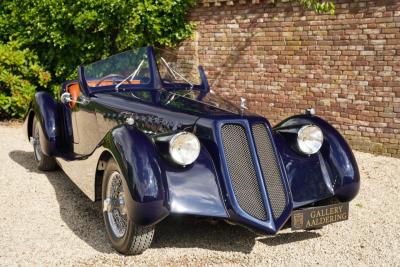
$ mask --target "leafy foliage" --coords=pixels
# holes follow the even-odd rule
[[[13,93],[17,91],[27,96],[16,104],[17,93],[13,97],[13,102],[8,98],[7,107],[3,106],[5,102],[5,96],[12,97],[5,92],[11,93],[11,81],[0,84],[3,96],[0,104],[3,111],[9,112],[13,116],[20,116],[22,106],[36,88],[45,89],[42,84],[38,84],[39,80],[32,80],[37,71],[37,63],[26,63],[22,60],[13,62],[13,70],[9,70],[11,66],[4,61],[11,53],[32,61],[32,53],[26,51],[34,51],[42,66],[51,73],[53,78],[47,88],[56,88],[65,80],[74,78],[77,66],[85,63],[89,63],[135,46],[151,45],[160,46],[173,46],[192,35],[194,24],[187,22],[186,17],[189,9],[195,4],[195,0],[51,0],[0,0],[0,43],[6,44],[11,41],[17,41],[22,50],[18,52],[13,45],[3,45],[2,49],[11,49],[0,60],[0,66],[3,66],[2,75],[4,81],[6,73],[12,73],[18,80],[12,83]]]
[[[306,8],[311,8],[318,13],[324,13],[328,12],[332,14],[333,15],[335,11],[335,7],[334,3],[330,1],[310,0],[295,0],[304,6]]]
[[[4,43],[10,39],[19,41],[23,47],[27,47],[37,52],[42,64],[54,74],[55,82],[61,82],[65,79],[71,77],[79,64],[91,62],[134,46],[150,45],[165,46],[172,46],[191,36],[194,25],[186,21],[186,15],[190,7],[196,4],[194,0],[92,0],[22,0],[18,1],[10,0],[2,0],[3,9],[0,13],[0,37]]]
[[[38,63],[38,57],[28,49],[21,49],[17,43],[12,42],[6,45],[0,43],[0,117],[22,117],[25,113],[34,94],[38,85],[44,88],[46,88],[51,80],[51,76],[49,72],[45,71]]]

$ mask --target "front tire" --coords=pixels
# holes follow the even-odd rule
[[[135,255],[143,253],[151,244],[155,230],[155,226],[143,226],[137,225],[129,218],[125,200],[128,196],[129,192],[124,182],[124,178],[120,170],[115,161],[112,159],[108,162],[104,173],[102,185],[102,206],[104,222],[108,237],[111,243],[112,247],[122,254],[131,255]]]
[[[40,133],[42,130],[41,126],[39,122],[36,118],[33,119],[32,128],[32,137],[31,141],[33,145],[34,150],[34,154],[35,160],[37,164],[38,169],[44,171],[52,171],[56,169],[57,165],[56,161],[54,157],[50,157],[46,155],[42,152],[41,146]]]

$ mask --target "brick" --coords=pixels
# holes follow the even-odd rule
[[[317,14],[309,10],[300,12],[298,3],[275,1],[276,5],[261,6],[267,1],[241,1],[211,0],[199,0],[208,2],[209,8],[201,5],[194,9],[190,18],[197,23],[198,39],[186,41],[181,45],[188,48],[180,52],[188,56],[195,51],[199,56],[199,62],[204,65],[213,90],[218,91],[228,99],[234,99],[238,104],[237,95],[243,95],[248,99],[251,111],[264,115],[274,124],[293,114],[303,113],[305,108],[312,106],[317,108],[317,114],[332,123],[350,142],[353,148],[375,153],[400,157],[400,6],[397,1],[385,1],[384,5],[372,0],[337,0],[336,16]],[[216,1],[221,5],[215,6]]]

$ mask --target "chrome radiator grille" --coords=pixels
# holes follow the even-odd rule
[[[240,207],[246,212],[252,216],[260,220],[267,220],[267,216],[262,198],[254,164],[248,142],[246,131],[244,127],[238,124],[224,124],[221,129],[222,140],[224,148],[225,156],[233,188],[234,193]]]
[[[259,161],[263,175],[264,181],[274,215],[274,218],[278,218],[282,213],[287,204],[286,197],[283,184],[281,175],[274,151],[271,142],[270,137],[267,130],[263,124],[252,124],[252,132],[258,156]]]

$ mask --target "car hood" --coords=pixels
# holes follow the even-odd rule
[[[137,91],[123,92],[99,93],[94,95],[93,101],[97,102],[106,109],[112,111],[114,117],[120,114],[132,113],[135,117],[135,121],[140,122],[144,124],[161,126],[159,132],[163,132],[193,126],[199,118],[216,119],[222,118],[227,119],[242,118],[250,113],[241,113],[240,109],[236,108],[235,106],[223,101],[218,102],[219,98],[211,99],[215,102],[210,103],[203,101],[198,101],[185,96],[163,90],[160,91],[138,90]],[[102,113],[108,113],[103,110]]]

